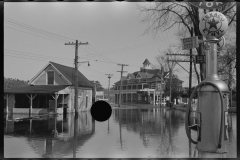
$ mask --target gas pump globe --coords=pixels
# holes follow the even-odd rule
[[[202,152],[221,153],[226,153],[228,145],[228,125],[227,121],[228,109],[228,98],[229,92],[227,84],[219,78],[218,74],[217,53],[217,44],[222,36],[226,33],[228,26],[228,22],[226,18],[222,13],[213,11],[208,13],[204,15],[200,22],[199,27],[201,34],[208,39],[204,42],[208,42],[210,46],[208,51],[206,53],[206,79],[196,86],[190,97],[190,98],[186,114],[185,126],[186,132],[188,137],[192,143],[196,144],[197,149]],[[196,125],[198,134],[197,141],[195,141],[191,138],[189,125],[189,118],[192,98],[195,92],[198,92],[198,98],[197,119],[197,123]]]

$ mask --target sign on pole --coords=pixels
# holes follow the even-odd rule
[[[195,55],[195,60],[197,64],[204,63],[205,63],[205,55],[197,55],[196,57]]]
[[[219,8],[227,4],[228,3],[230,2],[188,2],[190,3],[196,7],[204,9],[209,9],[207,10]]]
[[[189,50],[195,48],[199,47],[198,46],[198,37],[196,36],[191,37],[182,39],[181,38],[182,46],[182,50]]]

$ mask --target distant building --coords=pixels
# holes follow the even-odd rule
[[[143,67],[140,68],[140,71],[137,71],[133,73],[129,73],[127,76],[122,78],[121,102],[125,102],[146,103],[152,103],[150,104],[160,103],[161,96],[162,98],[161,103],[165,102],[165,97],[163,96],[166,82],[168,82],[169,76],[168,78],[169,72],[164,72],[163,67],[160,71],[160,69],[152,69],[151,64],[147,58],[143,63]],[[117,103],[119,99],[119,97],[120,81],[117,81],[114,85],[114,90],[111,90],[111,94],[115,94],[115,103]],[[178,80],[182,83],[184,81]]]
[[[52,62],[50,62],[45,66],[33,77],[29,83],[29,86],[22,87],[10,89],[4,89],[4,96],[6,103],[5,107],[9,113],[29,113],[30,106],[32,105],[32,114],[41,114],[45,113],[56,112],[61,113],[74,112],[74,95],[75,97],[74,81],[75,69],[71,67],[66,66]],[[92,91],[94,86],[83,74],[78,71],[78,110],[80,111],[89,110],[92,104]]]

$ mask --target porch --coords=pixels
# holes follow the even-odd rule
[[[9,89],[4,90],[4,95],[5,101],[4,106],[6,114],[7,113],[20,113],[27,114],[31,117],[32,114],[48,114],[53,113],[57,114],[62,114],[65,112],[67,112],[68,104],[70,89],[66,86],[45,86],[40,85],[36,86],[28,86],[19,88]]]

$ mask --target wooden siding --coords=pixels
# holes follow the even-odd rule
[[[68,84],[62,77],[59,73],[55,71],[54,74],[55,72],[54,77],[54,82],[55,80],[54,84],[57,85],[68,85]]]
[[[47,72],[43,71],[45,73],[40,74],[40,76],[32,83],[35,85],[46,85],[46,73]]]
[[[52,66],[48,66],[38,78],[37,76],[37,78],[34,82],[33,84],[36,85],[46,85],[47,83],[47,71],[54,71],[54,85],[68,85],[68,84],[60,75]]]
[[[85,111],[90,110],[90,109],[92,105],[92,90],[88,89],[90,90],[85,90],[85,89],[83,90],[80,86],[79,89],[79,95],[81,96],[78,100],[78,105],[79,111]],[[68,95],[70,96],[68,101],[68,105],[69,107],[67,111],[68,112],[73,112],[74,110],[74,97],[75,91],[73,87],[71,90],[71,93]],[[86,105],[86,95],[88,95],[88,99],[87,106]]]

